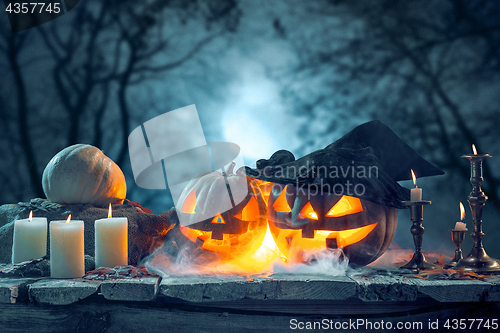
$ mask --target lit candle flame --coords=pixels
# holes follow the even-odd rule
[[[462,202],[460,202],[460,208],[461,216],[461,220],[462,222],[465,216],[465,212],[464,205],[463,206]]]
[[[109,203],[108,214],[108,218],[112,218],[112,208],[111,203]]]
[[[476,145],[472,144],[472,148],[474,155],[477,155],[477,151],[475,146]]]
[[[70,223],[71,218],[71,214],[69,214],[68,219],[67,217],[66,223]]]
[[[414,185],[417,186],[416,183],[416,176],[413,170],[411,168],[411,173]]]
[[[33,221],[32,220],[33,215],[32,211],[30,211],[29,218],[29,222]]]

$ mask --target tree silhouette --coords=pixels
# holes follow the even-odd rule
[[[304,149],[318,148],[327,145],[324,134],[339,131],[363,120],[379,118],[395,130],[419,152],[449,173],[464,179],[470,176],[468,164],[459,158],[462,154],[471,152],[471,144],[475,144],[480,152],[498,153],[499,149],[492,139],[500,118],[499,101],[500,92],[499,77],[500,23],[497,18],[500,11],[500,2],[485,0],[471,2],[460,0],[432,1],[332,1],[310,2],[302,17],[305,25],[291,26],[281,22],[279,35],[283,36],[285,31],[295,48],[299,61],[291,74],[285,76],[283,80],[291,81],[283,91],[296,113],[321,121],[325,126],[323,131],[308,125],[302,129],[304,137],[314,138],[306,142]],[[499,176],[492,172],[492,161],[484,164],[485,189],[493,205],[500,211]],[[313,24],[312,30],[303,30],[307,24]],[[314,20],[322,23],[322,27],[314,26]]]
[[[145,110],[137,109],[137,103],[131,96],[144,93],[149,85],[165,76],[170,71],[184,65],[202,53],[204,48],[220,36],[233,32],[238,23],[239,11],[235,1],[164,1],[152,0],[144,1],[88,0],[81,3],[65,16],[38,27],[14,34],[3,28],[0,43],[0,63],[4,64],[2,72],[3,83],[0,87],[1,115],[4,140],[0,146],[2,155],[11,157],[2,161],[3,167],[2,177],[9,180],[11,188],[23,189],[7,194],[1,194],[0,201],[26,200],[33,196],[44,197],[41,185],[41,173],[45,164],[59,150],[74,143],[89,143],[101,148],[124,169],[128,163],[128,136],[132,128],[132,119]],[[19,177],[11,177],[10,170],[19,171]],[[29,182],[24,175],[29,174]]]

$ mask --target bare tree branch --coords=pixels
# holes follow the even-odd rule
[[[17,90],[18,130],[20,138],[20,142],[24,153],[24,159],[26,162],[31,182],[35,190],[36,195],[40,197],[44,196],[40,180],[41,178],[35,163],[35,152],[32,145],[31,131],[28,125],[28,117],[29,111],[27,102],[28,100],[26,85],[22,71],[19,62],[19,54],[27,35],[26,33],[21,35],[12,35],[9,39],[9,60],[15,81]]]

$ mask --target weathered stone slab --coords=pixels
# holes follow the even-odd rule
[[[353,280],[346,276],[311,275],[287,274],[275,274],[271,276],[273,280],[278,282],[277,299],[314,299],[337,300],[343,300],[356,295],[356,284]]]
[[[37,281],[37,279],[27,278],[14,278],[16,279],[8,278],[0,278],[0,303],[10,303],[14,304],[20,301],[24,301],[28,300],[28,284]]]
[[[246,293],[246,289],[244,286],[246,280],[237,276],[224,277],[206,276],[172,276],[162,278],[160,285],[160,293],[166,296],[193,302],[232,300],[242,299]],[[254,294],[262,292],[261,288],[257,291],[255,287],[251,289]],[[261,283],[257,287],[262,287]]]
[[[493,275],[487,279],[487,281],[490,285],[490,287],[486,292],[484,296],[484,301],[495,302],[500,302],[500,276],[497,276]]]
[[[197,276],[171,277],[163,278],[160,287],[160,291],[163,295],[193,302],[229,301],[243,299],[320,299],[343,300],[356,294],[356,285],[350,278],[343,276],[311,275],[305,276],[290,274],[275,274],[267,278],[256,277],[248,279],[241,277],[203,277]]]
[[[414,301],[417,297],[417,286],[408,283],[408,278],[394,275],[389,276],[387,275],[374,275],[366,276],[355,275],[350,276],[356,283],[357,296],[364,301]]]
[[[2,264],[0,267],[0,278],[33,278],[50,277],[50,261],[47,255],[43,257],[38,259],[29,260],[21,263],[15,264]],[[86,254],[84,258],[85,267],[85,271],[89,271],[95,269],[95,263],[94,258]]]
[[[65,305],[73,303],[97,293],[101,281],[97,281],[81,279],[53,279],[49,280],[41,280],[29,285],[29,295],[30,299],[39,303],[57,305]]]
[[[159,289],[160,279],[159,277],[153,277],[145,277],[126,279],[105,280],[101,282],[100,288],[102,294],[106,299],[124,301],[151,301],[155,299]]]
[[[475,302],[484,300],[484,295],[486,295],[492,286],[489,283],[478,280],[430,280],[432,281],[414,278],[409,280],[409,283],[416,285],[420,293],[427,295],[440,302]]]
[[[0,278],[26,278],[30,277],[34,278],[41,277],[46,277],[50,276],[50,263],[47,259],[47,257],[42,257],[42,258],[31,260],[16,264],[5,264],[0,267]]]

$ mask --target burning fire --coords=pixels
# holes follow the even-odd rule
[[[272,235],[268,224],[267,229],[263,238],[250,242],[249,247],[245,251],[244,256],[223,258],[213,261],[200,255],[200,257],[195,259],[195,265],[190,265],[202,274],[240,274],[245,275],[254,274],[258,274],[272,271],[273,265],[277,260],[283,263],[287,263],[287,258],[279,249]],[[196,242],[197,237],[203,237],[205,241],[202,248],[208,250],[213,250],[216,248],[221,253],[221,247],[229,251],[229,248],[232,236],[224,234],[224,240],[217,240],[211,239],[209,233],[205,234],[201,231],[180,226],[182,233],[188,237],[191,241]],[[178,267],[171,267],[174,271],[182,268]]]
[[[465,209],[463,204],[462,203],[461,201],[460,204],[460,213],[461,215],[460,214],[461,217],[460,219],[462,222],[465,216]]]
[[[169,254],[163,245],[159,247],[145,266],[158,274],[165,273],[173,275],[183,275],[190,274],[203,275],[207,274],[214,275],[238,275],[247,277],[255,275],[266,275],[274,272],[276,268],[288,272],[306,265],[299,259],[315,258],[318,262],[322,260],[328,262],[326,266],[337,270],[334,275],[343,274],[349,262],[344,258],[341,248],[345,242],[363,238],[372,231],[377,223],[352,230],[338,231],[328,231],[316,230],[314,239],[300,239],[296,252],[285,253],[281,251],[271,231],[269,223],[267,223],[264,237],[251,242],[242,256],[224,256],[220,247],[225,245],[228,251],[231,240],[229,235],[224,235],[224,240],[213,240],[207,238],[202,247],[207,252],[192,254],[188,249],[183,249],[181,244],[177,244],[178,240],[172,242],[173,246],[179,250],[179,255],[175,258]],[[209,235],[202,235],[203,231],[195,230],[180,226],[182,233],[195,243],[196,237],[209,237]],[[332,250],[326,249],[326,240],[333,237],[338,240],[339,249]],[[296,233],[302,230],[288,230],[285,232]],[[218,253],[211,251],[213,246],[217,247]],[[331,266],[337,261],[337,266]]]
[[[265,234],[260,226],[241,234],[229,234],[223,233],[222,239],[212,238],[212,231],[207,231],[190,228],[179,224],[179,230],[191,243],[184,245],[180,237],[165,235],[170,238],[170,242],[164,242],[150,257],[146,263],[146,268],[158,274],[179,275],[193,274],[198,275],[239,275],[247,277],[255,275],[268,274],[274,272],[276,268],[286,271],[293,271],[297,265],[311,267],[303,264],[309,264],[307,258],[311,258],[318,262],[328,262],[326,266],[331,267],[333,262],[341,263],[333,268],[337,270],[335,275],[344,273],[348,263],[341,250],[346,244],[350,244],[362,239],[375,228],[376,223],[355,229],[339,231],[314,230],[314,238],[292,237],[296,234],[300,234],[303,230],[284,229],[279,232],[288,232],[290,237],[273,237],[272,225],[266,219]],[[263,198],[267,205],[272,184],[267,182],[263,182],[259,185]],[[294,244],[294,250],[283,252],[282,249],[288,248],[287,244],[278,244],[276,239],[281,239],[285,242],[291,239]],[[194,211],[194,200],[186,200],[185,212]],[[327,249],[327,243],[329,239],[336,239],[338,249]],[[216,223],[223,223],[222,217],[218,213]],[[308,216],[314,219],[314,211],[310,211]],[[251,242],[245,241],[248,237],[252,238]],[[173,228],[171,234],[176,234]],[[196,244],[194,250],[191,244]]]
[[[475,146],[476,145],[472,144],[472,148],[474,156],[475,155],[477,155],[477,151]]]

